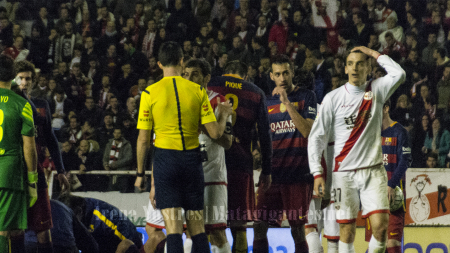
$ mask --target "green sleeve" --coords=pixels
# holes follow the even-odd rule
[[[31,106],[27,101],[22,110],[21,118],[22,116],[22,125],[21,134],[25,136],[29,136],[31,137],[35,135],[35,130],[34,125],[33,114]]]

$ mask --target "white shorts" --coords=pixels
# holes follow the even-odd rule
[[[204,200],[204,217],[205,227],[207,230],[212,229],[216,229],[221,228],[226,229],[227,225],[227,213],[228,209],[227,200],[227,186],[223,184],[217,184],[205,183]]]
[[[160,209],[154,209],[152,205],[150,199],[149,202],[146,215],[146,224],[149,226],[161,229],[165,229],[165,225],[162,213],[161,213]],[[183,224],[186,224],[185,218],[184,209],[181,209],[181,215],[183,218]]]
[[[362,217],[365,218],[374,213],[389,213],[389,205],[387,193],[387,174],[383,165],[382,165],[371,168],[345,172],[333,172],[333,188],[335,192],[335,199],[336,219],[338,223],[351,223],[355,222],[360,208],[360,202],[362,207]]]
[[[335,209],[334,202],[332,202],[324,209],[323,210],[323,221],[324,233],[323,233],[325,238],[335,240],[339,240],[340,230],[339,223],[337,223],[336,218],[336,213]]]
[[[322,198],[315,198],[314,196],[311,200],[308,212],[308,223],[305,224],[305,228],[317,228],[319,232],[321,229],[320,225],[321,225],[322,216],[321,203]]]

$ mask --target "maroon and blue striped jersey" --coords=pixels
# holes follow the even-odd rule
[[[251,131],[256,127],[257,133],[261,148],[262,164],[262,173],[266,175],[271,174],[271,165],[272,149],[268,116],[266,105],[266,101],[264,92],[254,84],[246,81],[235,75],[226,75],[212,78],[208,85],[208,89],[212,90],[222,95],[233,103],[233,136],[235,137],[231,148],[225,152],[225,157],[227,170],[244,172],[253,174],[252,137]]]
[[[386,129],[381,132],[382,140],[383,163],[387,172],[388,178],[388,185],[392,188],[398,186],[403,189],[404,184],[400,183],[405,181],[405,173],[411,162],[411,148],[408,133],[404,127],[400,123],[395,122]]]
[[[273,153],[272,162],[272,182],[275,184],[289,184],[298,183],[312,178],[309,168],[307,151],[308,141],[307,137],[304,137],[296,127],[292,119],[289,114],[285,105],[281,103],[279,95],[275,95],[267,98],[267,108],[269,116],[271,131]],[[299,114],[305,119],[315,119],[317,110],[317,102],[315,94],[311,91],[297,87],[287,96],[292,105],[293,104]]]

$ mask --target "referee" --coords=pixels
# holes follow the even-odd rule
[[[135,186],[141,187],[145,170],[144,165],[144,160],[150,145],[150,133],[152,129],[156,136],[153,165],[153,173],[155,185],[155,193],[150,192],[150,198],[153,204],[157,200],[156,207],[160,209],[164,218],[167,235],[167,253],[183,253],[182,237],[183,229],[183,219],[181,215],[181,207],[186,211],[186,221],[188,230],[193,242],[193,252],[209,253],[209,243],[205,233],[203,217],[204,195],[204,178],[198,136],[199,129],[207,132],[212,139],[219,139],[224,132],[227,117],[232,114],[232,107],[229,102],[219,103],[217,109],[219,113],[217,122],[205,89],[195,83],[181,78],[183,53],[181,48],[176,42],[166,42],[160,48],[158,66],[163,70],[164,78],[147,88],[142,94],[137,128],[140,129],[137,145],[137,161],[138,165]]]

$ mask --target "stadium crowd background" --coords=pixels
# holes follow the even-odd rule
[[[18,61],[26,59],[32,62],[40,71],[30,95],[47,99],[51,109],[53,127],[62,146],[63,161],[67,171],[80,170],[134,170],[136,166],[136,123],[141,91],[162,78],[162,70],[156,65],[158,48],[165,41],[175,41],[182,45],[186,61],[191,58],[204,58],[211,64],[213,76],[221,76],[226,61],[241,60],[248,65],[247,81],[253,82],[269,96],[274,86],[269,76],[271,59],[278,54],[287,54],[295,64],[295,84],[313,90],[320,103],[326,93],[344,84],[347,79],[344,69],[344,55],[349,47],[363,45],[387,55],[402,65],[407,74],[406,82],[391,97],[393,106],[391,117],[406,127],[410,134],[412,146],[413,167],[450,167],[450,61],[448,54],[450,47],[450,1],[440,0],[298,0],[150,0],[146,1],[126,0],[60,0],[30,1],[21,0],[0,2],[0,33],[1,51]],[[80,174],[81,190],[119,190],[124,193],[133,191],[134,178],[116,176],[110,179],[95,176],[85,177]],[[383,76],[385,71],[373,63],[372,77]],[[49,156],[44,166],[50,171],[54,167]],[[31,32],[26,33],[25,24],[31,24]],[[115,140],[123,143],[116,147]]]

